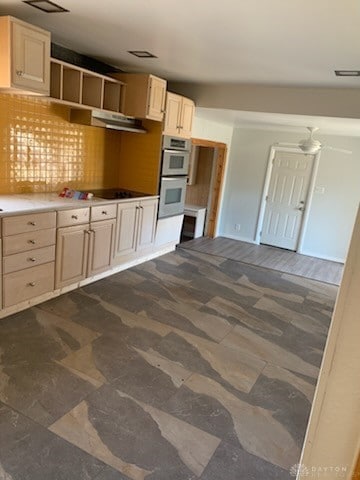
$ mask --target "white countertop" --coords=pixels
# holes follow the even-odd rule
[[[184,208],[185,212],[187,211],[194,212],[198,212],[202,210],[206,210],[206,207],[196,205],[186,204],[185,204]]]
[[[90,200],[80,200],[69,198],[60,198],[57,193],[29,193],[24,194],[0,195],[0,217],[23,213],[27,213],[33,211],[47,211],[72,208],[78,208],[92,206],[100,204],[104,204],[126,202],[140,200],[147,197],[141,197],[129,199],[105,199],[94,197]],[[152,198],[158,198],[158,196],[149,196]]]

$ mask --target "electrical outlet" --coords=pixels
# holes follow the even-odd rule
[[[240,231],[241,225],[237,223],[237,224],[234,225],[235,232],[236,231]]]

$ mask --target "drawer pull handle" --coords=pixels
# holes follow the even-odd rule
[[[36,284],[36,282],[30,282],[29,281],[28,286],[34,287]]]
[[[72,215],[71,218],[77,220],[78,218],[78,216],[76,215]]]
[[[103,210],[105,211],[102,211],[102,215],[107,215],[107,211]]]
[[[36,241],[35,243],[35,240],[28,240],[28,243],[35,245]]]
[[[28,224],[32,226],[36,226],[36,222],[32,221],[28,222]]]
[[[36,262],[36,258],[32,257],[31,257],[27,259],[29,260],[28,261],[32,262]]]

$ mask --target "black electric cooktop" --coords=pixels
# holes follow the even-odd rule
[[[120,199],[137,198],[146,196],[150,195],[145,193],[119,188],[110,188],[108,189],[104,189],[92,190],[92,192],[96,197],[106,199]]]

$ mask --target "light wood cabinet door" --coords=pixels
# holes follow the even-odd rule
[[[96,222],[90,224],[90,237],[89,254],[87,276],[91,276],[109,269],[112,263],[114,255],[114,243],[116,220],[108,220]]]
[[[180,128],[180,120],[182,101],[182,97],[179,95],[169,92],[168,91],[167,96],[165,113],[164,122],[164,129],[163,134],[170,135],[179,136]]]
[[[194,102],[190,99],[183,97],[182,101],[182,105],[180,117],[180,136],[186,138],[191,138],[192,130],[192,126],[195,108]]]
[[[151,200],[141,201],[140,204],[139,215],[138,230],[137,251],[140,251],[153,245],[155,238],[156,227],[157,211],[158,201],[156,198]]]
[[[167,84],[166,80],[160,78],[153,75],[136,73],[115,73],[111,76],[126,84],[125,93],[123,114],[131,116],[158,121],[162,121],[164,117]]]
[[[139,210],[139,201],[134,202],[126,202],[118,205],[116,233],[115,248],[115,258],[120,258],[125,255],[128,255],[136,251],[137,234],[137,225]]]
[[[55,288],[58,288],[75,283],[85,278],[87,273],[87,266],[89,242],[89,237],[90,233],[87,225],[81,225],[79,226],[75,226],[59,228],[57,232],[56,263]]]
[[[17,23],[15,20],[12,27],[12,83],[15,87],[46,95],[50,95],[50,33],[23,23]]]
[[[170,92],[167,93],[166,109],[164,123],[164,134],[176,136],[184,138],[191,138],[192,130],[192,126],[195,109],[195,105],[192,100]]]
[[[160,78],[150,75],[149,78],[149,97],[147,114],[147,118],[149,119],[161,121],[163,120],[165,108],[166,92],[167,82]]]

